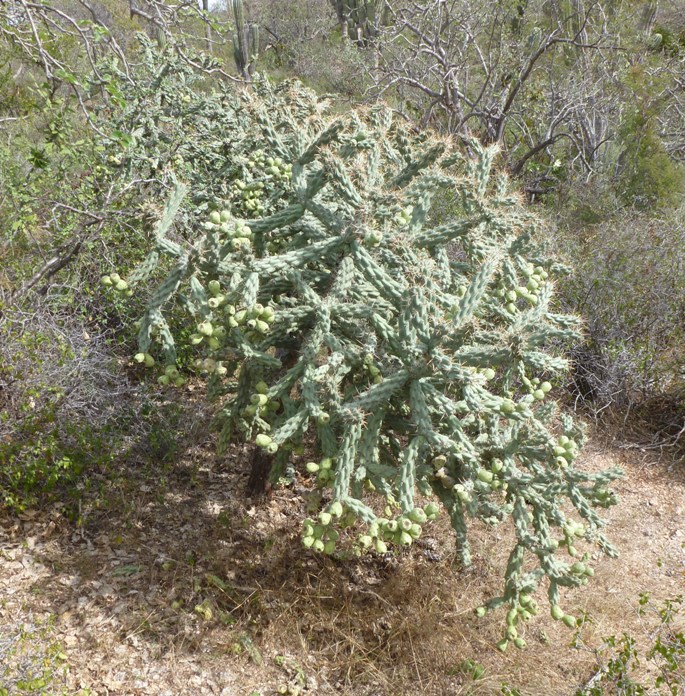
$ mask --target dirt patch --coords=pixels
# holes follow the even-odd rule
[[[657,601],[682,593],[685,586],[685,467],[662,465],[638,451],[586,449],[580,465],[594,471],[619,464],[627,474],[616,486],[622,502],[607,512],[608,534],[622,553],[619,559],[595,558],[596,576],[587,588],[564,594],[564,610],[586,619],[579,636],[543,614],[526,627],[527,650],[499,653],[494,645],[501,635],[503,617],[499,612],[478,620],[471,610],[498,589],[509,548],[509,530],[475,525],[473,537],[474,567],[457,573],[447,520],[435,522],[418,545],[400,553],[340,561],[303,551],[299,539],[300,522],[306,515],[306,476],[258,501],[244,497],[251,464],[239,447],[217,459],[210,440],[155,465],[123,462],[115,475],[96,476],[82,493],[78,514],[59,506],[0,520],[0,650],[17,658],[0,676],[0,684],[13,693],[19,680],[40,671],[52,694],[179,694],[268,695],[280,692],[364,696],[412,694],[571,694],[596,674],[602,637],[627,632],[646,640],[655,623],[636,611],[640,592],[649,592]],[[482,667],[477,679],[464,667],[466,659]]]

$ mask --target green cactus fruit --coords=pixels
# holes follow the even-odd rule
[[[223,223],[228,222],[231,220],[231,216],[230,211],[226,210],[222,210],[221,212],[220,210],[220,221]]]
[[[518,618],[518,612],[516,607],[511,607],[507,613],[506,618],[506,622],[508,626],[513,626]]]
[[[574,616],[570,615],[564,615],[562,618],[562,622],[569,628],[575,628],[577,625],[577,620]]]
[[[198,333],[208,337],[213,334],[213,326],[210,321],[205,321],[198,325],[197,328]]]
[[[411,529],[412,523],[410,519],[406,518],[401,518],[399,519],[398,520],[398,528],[402,530],[407,532]]]
[[[272,455],[276,454],[279,448],[279,447],[278,443],[272,442],[270,444],[265,447],[265,451],[269,454]]]
[[[387,551],[387,546],[385,542],[381,539],[377,538],[374,543],[374,546],[376,553],[381,554],[385,554]]]
[[[403,546],[409,546],[413,543],[413,539],[411,535],[407,532],[401,530],[398,537],[398,543]]]
[[[315,526],[314,524],[313,536],[317,539],[322,539],[324,535],[326,532],[326,527],[320,524],[316,524]]]
[[[552,618],[556,621],[562,620],[564,616],[564,613],[560,606],[556,604],[551,606],[550,614]]]
[[[506,636],[508,640],[513,641],[518,637],[518,633],[516,628],[513,626],[508,626],[507,630],[506,631]]]
[[[332,519],[332,517],[331,513],[325,511],[321,511],[318,517],[320,522],[323,526],[327,526],[331,523]]]
[[[307,471],[310,473],[315,473],[319,471],[319,464],[318,464],[314,462],[307,462],[305,466]]]
[[[256,436],[255,440],[255,444],[260,447],[265,448],[271,444],[272,440],[268,435],[261,433]]]
[[[519,649],[523,649],[526,647],[526,643],[524,639],[519,636],[514,639],[514,643],[515,647]]]
[[[337,518],[341,517],[344,511],[342,505],[340,501],[333,501],[329,506],[328,510],[330,514]]]
[[[545,394],[549,393],[552,389],[552,386],[550,382],[546,381],[545,381],[540,384],[540,388]]]
[[[112,286],[113,282],[110,276],[108,275],[104,275],[101,279],[101,284],[106,287],[108,287]]]
[[[210,293],[214,296],[219,295],[221,291],[221,287],[220,283],[216,280],[211,280],[208,284],[208,289]]]
[[[220,341],[217,338],[213,336],[208,339],[208,347],[212,350],[218,350],[221,345]]]
[[[314,537],[312,536],[307,535],[302,538],[302,542],[306,549],[307,548],[311,548],[315,542],[316,541]]]
[[[250,398],[251,403],[259,406],[263,406],[268,402],[268,398],[265,394],[261,393],[255,393]]]
[[[428,503],[424,508],[424,512],[425,512],[428,520],[434,520],[438,517],[439,513],[439,508],[437,504],[433,503]]]
[[[482,482],[487,483],[491,483],[494,477],[492,472],[484,469],[479,469],[477,475],[478,479]]]
[[[319,425],[326,425],[328,424],[330,420],[330,416],[329,414],[325,412],[321,412],[317,418],[317,421]]]
[[[505,637],[496,644],[497,649],[501,651],[501,652],[505,652],[507,649],[509,642]]]
[[[314,551],[319,552],[323,552],[325,548],[325,545],[323,541],[317,538],[314,542],[312,547]]]
[[[420,508],[415,508],[408,513],[409,519],[413,522],[419,524],[424,524],[427,520],[427,516],[424,510]]]
[[[499,409],[501,413],[506,414],[504,415],[509,415],[513,414],[516,410],[516,405],[511,399],[506,399],[502,401]]]
[[[118,280],[120,281],[116,282],[114,286],[117,291],[122,292],[128,289],[128,284],[127,282],[123,280]]]
[[[120,275],[117,273],[111,273],[109,277],[111,281],[112,285],[118,283],[121,279]]]
[[[409,532],[410,536],[415,540],[419,538],[420,537],[422,533],[422,528],[420,524],[415,523],[410,526]]]
[[[359,544],[364,548],[370,548],[373,543],[373,539],[371,536],[367,535],[359,535],[358,540]]]
[[[336,542],[333,540],[327,540],[324,545],[323,552],[327,554],[327,555],[331,555],[335,552],[336,546]]]
[[[210,222],[218,226],[221,222],[221,216],[219,212],[217,211],[212,211],[209,216],[209,218]]]
[[[139,363],[143,363],[145,359],[145,353],[139,352],[133,357],[134,361]]]
[[[170,378],[166,375],[162,375],[158,377],[158,383],[162,386],[167,386],[170,382]]]
[[[587,569],[585,564],[579,561],[570,566],[570,571],[572,574],[581,575],[585,575]]]
[[[485,368],[481,373],[485,378],[485,379],[489,381],[495,378],[496,374],[494,370],[491,368]]]
[[[332,468],[333,462],[332,458],[328,457],[326,457],[320,461],[320,465],[321,469],[327,470]]]
[[[483,606],[480,606],[475,609],[475,613],[477,617],[482,618],[487,614],[487,607]]]

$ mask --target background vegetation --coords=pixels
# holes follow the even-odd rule
[[[232,188],[222,122],[230,111],[237,130],[255,128],[248,100],[293,77],[316,92],[332,115],[385,102],[414,137],[433,130],[463,149],[471,138],[500,147],[499,167],[510,175],[529,208],[548,221],[542,242],[575,270],[556,284],[562,309],[583,316],[585,332],[573,349],[566,405],[604,424],[621,424],[620,437],[680,457],[685,436],[685,207],[685,4],[620,0],[500,0],[491,3],[433,0],[420,4],[402,1],[250,0],[241,3],[82,0],[30,3],[19,0],[0,6],[0,500],[13,514],[52,500],[63,500],[72,519],[78,519],[82,490],[143,441],[155,455],[173,448],[178,420],[159,406],[168,394],[129,357],[136,352],[136,326],[148,298],[126,289],[117,294],[99,285],[103,273],[126,273],[146,259],[170,194],[181,180],[192,190],[192,206],[182,208],[171,242],[193,242],[198,217],[217,198],[244,205]],[[180,318],[170,320],[172,332],[188,339],[190,331]],[[151,281],[163,279],[170,267],[164,260],[153,270]],[[188,367],[192,353],[179,342],[179,366]],[[627,669],[630,648],[609,669]],[[446,219],[458,203],[444,200]]]

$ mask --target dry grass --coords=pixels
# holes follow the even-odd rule
[[[503,616],[497,613],[478,620],[471,610],[497,590],[510,545],[510,532],[506,528],[473,527],[474,566],[464,573],[455,570],[451,534],[444,519],[432,525],[421,544],[394,556],[338,560],[302,552],[298,529],[306,511],[301,490],[277,489],[267,500],[251,501],[243,495],[249,464],[239,448],[217,461],[210,443],[180,452],[175,461],[144,466],[131,459],[116,476],[103,477],[100,489],[84,491],[79,526],[69,523],[59,509],[2,521],[1,549],[6,561],[0,569],[0,623],[7,626],[33,614],[55,617],[55,635],[71,667],[63,686],[69,694],[87,686],[93,694],[273,694],[281,686],[304,687],[305,693],[359,696],[502,694],[505,685],[523,695],[566,695],[587,682],[597,670],[597,652],[603,636],[628,632],[642,641],[656,625],[650,617],[637,617],[638,593],[648,591],[659,599],[677,595],[685,586],[685,473],[682,467],[663,468],[635,452],[588,450],[581,465],[593,470],[621,464],[628,474],[618,485],[622,504],[608,512],[609,534],[623,553],[618,560],[597,559],[595,580],[586,588],[564,595],[564,609],[586,619],[579,636],[542,615],[526,628],[527,650],[500,653],[493,647],[501,632]],[[461,668],[468,658],[485,669],[477,681]]]

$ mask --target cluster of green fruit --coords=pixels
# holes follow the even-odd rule
[[[553,447],[553,453],[556,458],[556,462],[562,469],[567,467],[578,457],[580,450],[575,440],[571,439],[564,435],[563,435],[558,438],[557,444]]]
[[[265,209],[263,202],[263,198],[265,185],[264,181],[258,181],[247,183],[241,179],[237,179],[233,184],[231,188],[231,200],[234,207],[247,215],[252,214],[260,215],[264,213]]]
[[[167,386],[171,384],[177,387],[183,386],[186,382],[175,365],[168,365],[165,369],[163,374],[158,377],[158,383],[162,386]]]
[[[379,517],[370,524],[366,533],[359,535],[357,539],[359,550],[368,550],[372,548],[379,554],[387,553],[389,542],[402,546],[408,546],[421,536],[423,525],[428,521],[436,520],[440,508],[434,503],[429,503],[423,508],[418,507],[393,519]],[[342,529],[351,526],[359,520],[354,512],[345,508],[340,501],[333,501],[326,510],[319,513],[317,520],[309,518],[304,521],[302,537],[303,545],[316,551],[331,554],[335,552],[340,535],[333,525],[336,521]]]
[[[366,380],[373,384],[379,384],[384,380],[380,369],[376,366],[373,354],[366,354],[363,360],[361,372],[356,372],[353,377],[353,383],[357,384]]]
[[[147,367],[153,367],[155,364],[155,360],[153,356],[148,353],[139,352],[133,358],[135,362],[143,364]]]
[[[224,377],[228,372],[228,368],[224,366],[223,361],[218,361],[210,357],[206,358],[198,358],[192,363],[195,370],[201,373],[214,374],[220,377]]]
[[[311,474],[317,473],[317,484],[321,487],[330,486],[335,477],[333,466],[334,462],[332,458],[328,457],[324,457],[319,463],[313,462],[308,462],[306,465],[306,470]]]
[[[552,384],[548,381],[542,381],[536,377],[531,380],[524,375],[522,377],[522,382],[534,399],[541,402],[552,389]]]
[[[518,634],[517,626],[520,622],[526,622],[539,613],[539,606],[533,597],[529,593],[521,592],[518,597],[518,601],[512,601],[506,616],[506,624],[505,635],[497,644],[498,649],[503,652],[506,650],[511,641],[517,648],[522,649],[526,646],[525,640]],[[490,610],[485,606],[480,606],[475,610],[478,617],[483,617]]]
[[[334,519],[339,519],[345,516],[345,512],[343,506],[339,501],[335,501],[329,506],[327,511],[321,511],[316,520],[308,518],[303,522],[302,544],[307,548],[330,555],[334,553],[336,549],[336,544],[339,539],[340,535],[333,525]]]
[[[117,272],[108,275],[104,275],[101,279],[101,284],[105,287],[112,289],[126,297],[131,297],[133,294],[133,290],[129,286],[127,282],[121,278]]]
[[[265,307],[258,303],[249,308],[237,309],[234,305],[225,304],[226,298],[222,295],[208,299],[208,304],[212,309],[217,309],[223,306],[223,311],[226,316],[226,323],[230,329],[242,327],[247,328],[246,337],[251,340],[258,340],[269,332],[271,323],[275,320],[275,311],[270,307]],[[222,325],[217,326],[208,320],[206,320],[197,325],[196,330],[190,337],[191,344],[195,346],[205,341],[210,349],[214,351],[220,348],[227,334],[226,328]]]
[[[387,549],[386,542],[393,543],[399,546],[409,546],[421,536],[425,522],[437,519],[439,508],[435,503],[429,503],[423,508],[417,507],[406,513],[401,515],[394,519],[378,518],[369,525],[367,533],[359,536],[358,541],[362,548],[367,549],[373,547],[377,553],[385,553]]]
[[[209,219],[204,224],[204,228],[211,233],[219,233],[226,236],[230,241],[230,246],[233,251],[246,250],[251,249],[252,243],[252,230],[247,224],[239,220],[234,220],[229,210],[213,211],[209,215]]]
[[[517,314],[519,310],[516,304],[520,298],[527,300],[532,305],[538,305],[540,291],[549,276],[548,272],[541,266],[536,267],[529,263],[522,269],[522,274],[527,281],[525,286],[521,285],[514,288],[507,288],[502,282],[499,287],[495,289],[495,295],[501,299],[505,304],[505,308],[509,314]]]
[[[574,544],[574,538],[584,538],[586,531],[584,525],[571,520],[569,520],[562,528],[564,537],[558,541],[553,540],[552,542],[555,547],[566,547],[568,554],[573,557],[577,556],[578,552]],[[594,572],[588,572],[587,575],[591,576]]]
[[[267,453],[273,455],[278,451],[279,447],[277,443],[272,440],[270,436],[264,433],[261,433],[255,436],[255,444],[259,447],[263,449]]]
[[[462,483],[457,483],[447,470],[447,456],[439,455],[432,460],[434,471],[434,476],[446,489],[451,489],[457,498],[463,503],[470,503],[472,499],[472,492],[485,494],[497,490],[507,491],[508,484],[504,476],[504,464],[501,459],[495,458],[491,460],[489,468],[480,467],[477,472],[475,480]]]
[[[243,410],[241,414],[244,418],[252,418],[264,415],[271,411],[277,411],[281,405],[278,400],[269,399],[267,395],[269,387],[264,381],[260,381],[255,386],[255,391],[250,398],[250,402]]]
[[[258,216],[263,214],[265,210],[264,199],[267,189],[272,188],[276,185],[284,185],[289,183],[292,177],[292,164],[287,164],[279,157],[266,156],[263,150],[257,150],[245,161],[246,177],[235,179],[231,187],[231,200],[236,210],[240,210],[247,216]]]
[[[396,224],[401,227],[405,227],[410,223],[413,210],[413,206],[409,205],[400,210],[394,217],[393,219]]]
[[[251,338],[259,339],[264,335],[269,333],[270,325],[275,320],[275,310],[271,307],[258,303],[248,308],[245,308],[234,311],[233,307],[229,305],[224,310],[228,317],[228,324],[230,328],[235,328],[243,326],[247,329],[247,337]]]

